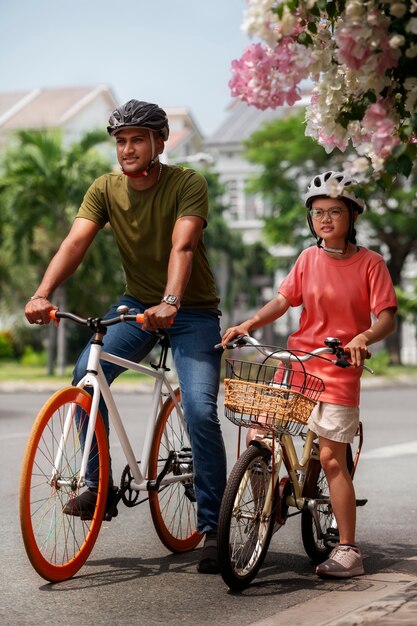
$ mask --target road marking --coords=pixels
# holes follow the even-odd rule
[[[391,458],[406,455],[417,455],[417,441],[413,441],[378,448],[365,452],[361,453],[361,459],[376,459]]]

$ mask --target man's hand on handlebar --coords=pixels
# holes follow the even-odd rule
[[[57,307],[50,302],[47,298],[35,297],[29,300],[26,304],[24,312],[27,319],[30,324],[36,324],[41,325],[48,324],[51,320],[49,313],[52,310],[57,310]]]
[[[144,320],[142,326],[143,330],[151,331],[155,331],[159,329],[170,328],[172,325],[177,312],[176,307],[162,301],[161,303],[148,309],[144,313]]]

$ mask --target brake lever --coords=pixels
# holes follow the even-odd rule
[[[345,368],[350,367],[353,365],[348,361],[349,355],[343,350],[345,349],[336,349],[335,353],[337,358],[334,362],[338,367]],[[374,371],[366,365],[361,365],[363,366],[358,366],[368,371],[369,373],[374,374]]]

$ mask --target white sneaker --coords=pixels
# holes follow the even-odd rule
[[[321,577],[325,577],[346,578],[363,575],[364,574],[364,570],[361,553],[350,546],[340,545],[333,549],[326,561],[317,566],[316,573]]]

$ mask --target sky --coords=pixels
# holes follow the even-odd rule
[[[231,97],[228,85],[231,75],[231,61],[239,57],[250,41],[241,29],[246,0],[102,0],[0,0],[0,91],[10,91],[56,87],[106,84],[111,88],[118,102],[122,103],[132,98],[154,102],[163,107],[185,106],[190,110],[198,126],[205,135],[209,135],[217,129],[224,120]]]

